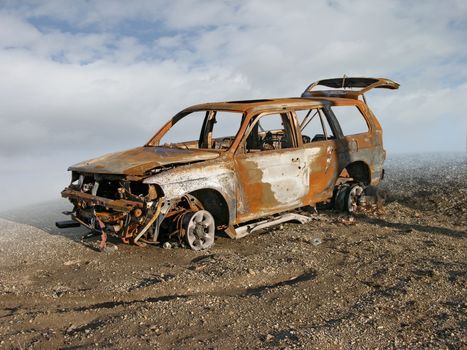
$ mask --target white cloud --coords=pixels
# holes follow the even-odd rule
[[[9,181],[13,181],[12,169],[22,172],[21,165],[25,164],[37,175],[29,178],[41,183],[43,178],[55,178],[56,172],[64,173],[68,165],[83,158],[144,143],[169,116],[191,104],[209,101],[299,95],[310,82],[316,79],[345,74],[390,77],[402,84],[399,91],[372,92],[367,100],[383,124],[388,152],[450,150],[464,150],[467,128],[464,113],[466,105],[467,49],[465,45],[467,9],[465,1],[408,3],[404,1],[269,1],[266,7],[263,1],[225,1],[209,2],[201,1],[102,1],[91,3],[84,1],[6,1],[0,10],[0,94],[2,101],[0,112],[0,171],[9,172]],[[15,197],[14,186],[1,182],[0,208]],[[44,194],[51,185],[44,182]]]

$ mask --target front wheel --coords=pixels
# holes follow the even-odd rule
[[[213,216],[208,211],[204,210],[200,210],[198,211],[189,213],[185,216],[184,221],[185,235],[186,241],[190,248],[196,251],[203,250],[210,248],[214,244],[215,226],[215,221]]]

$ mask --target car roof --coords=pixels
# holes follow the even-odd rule
[[[317,97],[313,98],[290,97],[288,98],[280,98],[266,99],[248,100],[217,102],[200,104],[194,105],[183,110],[182,113],[192,112],[198,110],[219,110],[245,113],[246,112],[260,112],[264,110],[276,110],[301,107],[306,108],[318,107],[333,104],[333,100],[338,100],[338,98]]]

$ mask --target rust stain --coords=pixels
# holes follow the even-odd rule
[[[69,170],[87,173],[112,174],[135,175],[143,176],[149,170],[167,165],[208,160],[218,157],[220,153],[199,150],[172,148],[152,147],[149,146],[145,147],[139,147],[125,151],[108,154],[103,156],[76,164],[69,167]]]
[[[237,170],[238,182],[244,184],[239,191],[237,205],[239,221],[247,220],[251,217],[254,217],[263,211],[267,211],[268,208],[273,208],[279,204],[273,194],[271,184],[263,181],[263,173],[253,161],[243,160],[237,160]]]

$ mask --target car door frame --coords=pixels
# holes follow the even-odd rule
[[[324,201],[330,198],[334,189],[336,181],[340,172],[338,164],[338,156],[339,140],[341,137],[341,131],[336,122],[334,114],[331,113],[328,104],[322,104],[320,107],[315,105],[307,107],[302,106],[295,108],[291,111],[298,124],[298,118],[296,112],[300,110],[318,109],[322,110],[325,117],[335,138],[305,143],[302,144],[306,158],[306,165],[309,169],[310,175],[309,180],[310,182],[308,195],[306,199],[307,204],[313,206],[317,203]],[[302,141],[302,130],[298,126],[297,133]]]
[[[303,151],[301,139],[296,131],[298,127],[296,118],[289,110],[281,109],[275,109],[256,113],[245,121],[250,124],[245,130],[234,154],[234,164],[238,187],[237,196],[237,222],[242,222],[281,212],[302,206],[309,192],[309,173],[303,161]],[[246,141],[255,124],[263,117],[272,114],[286,115],[289,121],[293,147],[276,150],[268,150],[249,153],[245,151]],[[297,185],[297,180],[302,179],[303,188]]]

